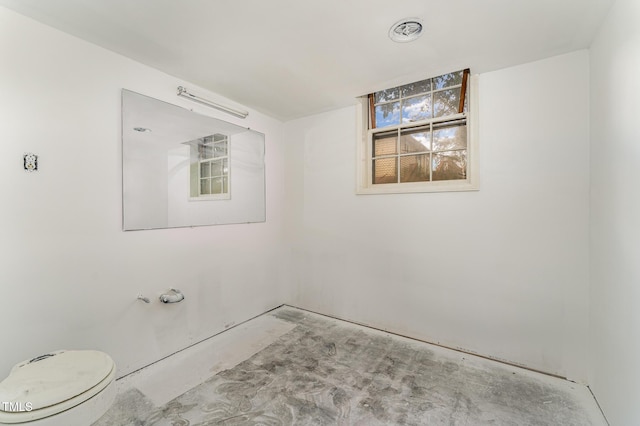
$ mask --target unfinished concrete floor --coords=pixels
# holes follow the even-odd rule
[[[133,425],[482,425],[607,425],[588,389],[581,385],[469,355],[400,337],[288,307],[281,307],[126,377],[118,381],[118,396],[115,404],[94,426]]]

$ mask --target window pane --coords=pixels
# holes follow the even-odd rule
[[[208,179],[201,179],[200,182],[200,192],[202,195],[206,195],[211,193],[210,190],[210,180]]]
[[[228,193],[228,179],[229,178],[225,177],[223,179],[223,193]]]
[[[452,86],[462,84],[463,71],[454,72],[446,74],[433,78],[433,82],[434,90]]]
[[[228,142],[225,141],[221,142],[216,142],[214,145],[214,156],[217,157],[227,156],[227,143]]]
[[[397,153],[397,132],[389,132],[374,134],[373,137],[373,156],[376,157],[384,155],[391,155]]]
[[[227,136],[223,134],[214,134],[213,137],[213,141],[218,142],[218,141],[222,141],[226,140]]]
[[[439,125],[438,126],[434,125],[433,136],[433,151],[441,151],[459,149],[467,149],[467,127],[465,121],[459,123]]]
[[[465,91],[464,102],[464,112],[467,113],[468,113],[469,92],[468,87],[466,93]]]
[[[402,97],[408,97],[410,96],[428,92],[431,90],[431,79],[421,81],[417,82],[408,84],[400,88]]]
[[[433,93],[434,99],[434,116],[439,117],[456,114],[458,113],[459,103],[459,99],[460,88],[451,89]]]
[[[223,173],[223,169],[222,162],[220,161],[212,161],[211,164],[211,175],[209,176],[221,176]]]
[[[424,127],[421,127],[417,129],[406,130],[401,133],[400,140],[400,153],[422,152],[429,151],[431,144],[431,135],[428,126]]]
[[[431,95],[423,95],[404,100],[402,108],[402,122],[405,123],[418,121],[431,118],[432,114],[431,107]]]
[[[376,127],[380,128],[383,127],[400,124],[400,102],[394,102],[392,103],[375,106]]]
[[[433,181],[466,179],[467,155],[467,150],[461,150],[459,151],[451,151],[433,154],[432,165],[432,177]]]
[[[405,156],[400,157],[400,182],[412,182],[429,181],[429,154]]]
[[[213,147],[209,145],[201,145],[201,143],[198,147],[199,159],[205,159],[212,158],[213,156]]]
[[[210,171],[210,163],[208,162],[204,162],[200,164],[200,176],[203,177],[207,177],[211,176]]]
[[[393,158],[387,158],[383,159],[373,160],[373,183],[376,184],[393,183],[397,183],[397,158],[395,157]]]
[[[211,179],[211,194],[219,194],[223,193],[223,178],[220,177]]]
[[[378,103],[390,101],[394,100],[399,99],[399,94],[400,92],[398,87],[394,87],[396,88],[387,89],[382,91],[376,92],[375,93],[375,103],[377,104]]]

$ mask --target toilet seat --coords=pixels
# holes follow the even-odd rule
[[[82,351],[61,351],[48,354],[17,364],[6,379],[0,383],[0,424],[13,424],[37,420],[57,414],[81,404],[99,393],[114,381],[116,371],[115,364],[107,354],[98,351],[84,350]]]

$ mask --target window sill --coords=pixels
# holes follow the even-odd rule
[[[393,194],[394,193],[424,193],[447,192],[479,191],[479,183],[468,180],[463,181],[431,182],[410,183],[392,184],[380,184],[357,188],[356,193],[358,195]]]
[[[189,197],[189,201],[208,201],[223,200],[227,200],[231,199],[231,195],[229,194],[221,194],[219,195],[204,195],[196,197]]]

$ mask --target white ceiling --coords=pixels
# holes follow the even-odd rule
[[[355,97],[377,90],[468,67],[475,73],[486,72],[588,47],[613,0],[261,0],[0,0],[0,4],[49,25],[227,97],[239,103],[282,120],[288,120],[352,104]],[[423,37],[411,43],[394,43],[386,36],[391,25],[405,17],[419,17],[425,26]]]

